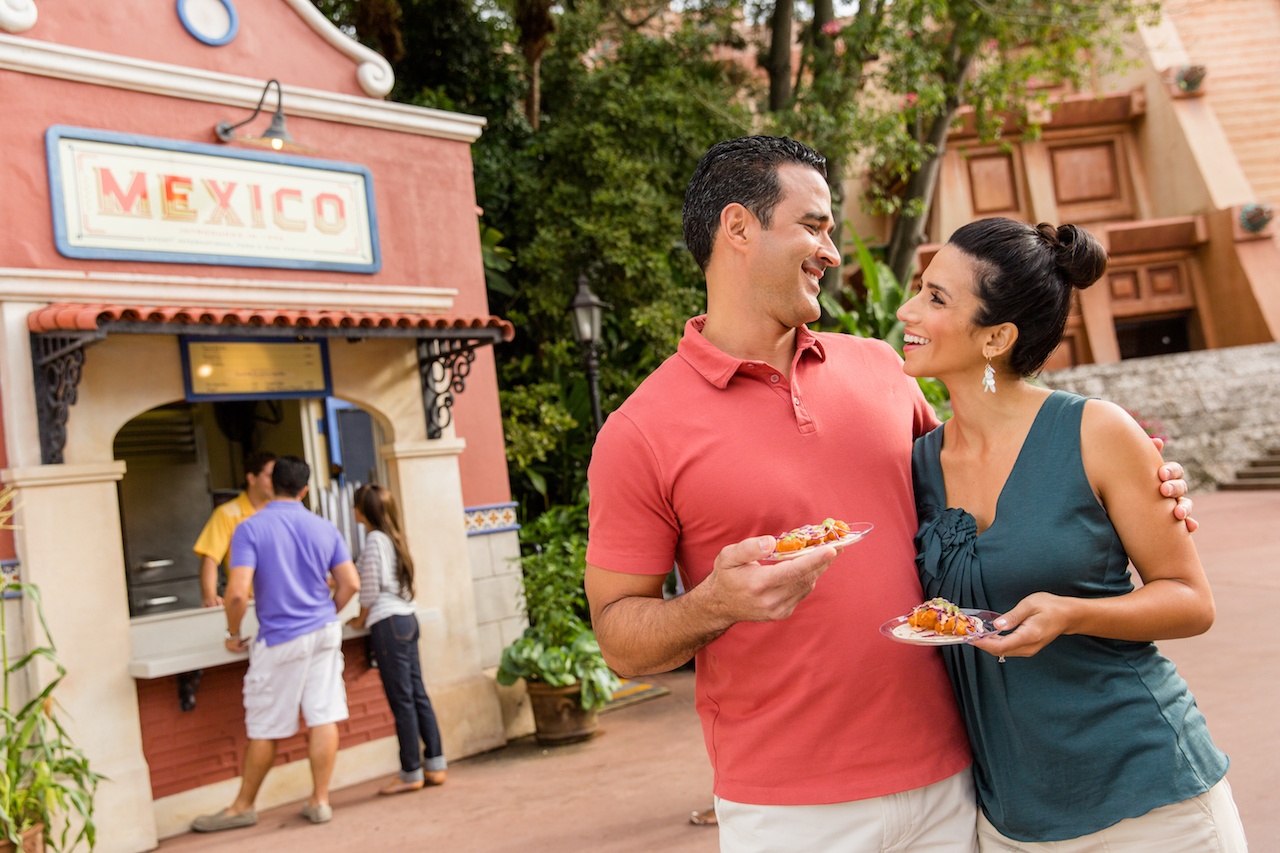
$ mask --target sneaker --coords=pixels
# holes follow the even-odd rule
[[[314,824],[328,823],[332,818],[333,814],[332,807],[327,803],[322,803],[313,807],[309,805],[304,806],[302,810],[302,815]]]
[[[198,817],[193,820],[191,825],[192,831],[206,833],[253,826],[257,823],[256,811],[252,811],[236,814],[228,814],[226,808],[216,813]]]

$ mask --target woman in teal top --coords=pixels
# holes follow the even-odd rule
[[[1030,385],[1025,379],[1039,370],[1062,338],[1073,289],[1087,287],[1105,272],[1106,253],[1091,234],[1075,226],[1032,225],[990,218],[960,228],[924,271],[921,291],[898,312],[905,325],[905,370],[912,376],[935,376],[948,385],[955,416],[915,444],[913,466],[920,524],[917,561],[925,594],[966,607],[997,611],[1003,635],[942,650],[968,730],[981,809],[978,832],[982,850],[1235,851],[1247,848],[1226,780],[1227,757],[1215,747],[1188,687],[1152,641],[1200,634],[1214,621],[1213,599],[1188,531],[1165,510],[1157,490],[1158,452],[1140,427],[1118,406]],[[1144,583],[1136,590],[1127,567],[1131,559]]]

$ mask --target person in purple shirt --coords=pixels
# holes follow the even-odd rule
[[[238,526],[231,541],[231,566],[224,602],[228,626],[225,645],[229,651],[251,653],[243,690],[248,740],[240,790],[232,805],[216,813],[195,818],[192,830],[210,832],[256,825],[255,797],[275,758],[277,742],[296,733],[300,711],[308,727],[308,750],[314,791],[301,814],[313,823],[325,823],[333,817],[328,795],[338,744],[337,723],[348,718],[341,651],[342,629],[337,614],[359,589],[359,578],[345,541],[333,523],[309,511],[302,502],[307,492],[311,468],[296,456],[277,459],[272,475],[275,500]],[[252,587],[259,626],[257,641],[239,635]],[[331,595],[330,574],[335,582]]]

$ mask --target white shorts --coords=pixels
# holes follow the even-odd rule
[[[721,853],[974,853],[978,849],[975,836],[976,796],[970,768],[930,786],[875,798],[834,804],[790,806],[739,804],[716,798]]]
[[[342,626],[336,620],[306,635],[272,646],[259,641],[251,646],[249,668],[245,676],[243,690],[247,736],[255,740],[277,740],[291,736],[299,730],[299,711],[310,728],[348,719],[348,711],[342,674],[344,662],[341,650]]]
[[[1005,853],[1009,851],[1033,851],[1037,853],[1090,853],[1101,850],[1140,853],[1159,850],[1163,853],[1246,853],[1247,845],[1241,821],[1228,784],[1225,778],[1202,795],[1155,809],[1142,816],[1123,820],[1108,828],[1078,838],[1055,842],[1021,842],[1006,838],[983,815],[979,813],[978,833],[981,852],[986,853]]]

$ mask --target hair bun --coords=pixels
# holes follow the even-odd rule
[[[1054,250],[1058,269],[1065,284],[1076,289],[1085,289],[1100,279],[1107,267],[1107,253],[1095,236],[1085,229],[1073,224],[1065,224],[1055,228],[1042,222],[1037,229]]]

